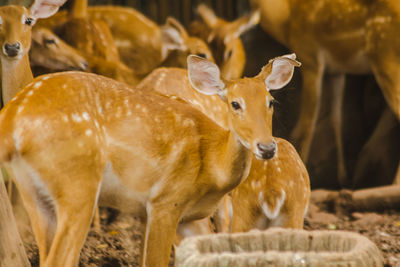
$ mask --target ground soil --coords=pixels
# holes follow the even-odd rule
[[[367,237],[375,243],[381,251],[384,258],[385,267],[400,267],[400,211],[387,210],[378,213],[374,212],[350,212],[346,213],[342,210],[339,212],[334,212],[328,208],[311,204],[305,222],[305,230],[325,229],[336,230],[346,230],[359,233]],[[143,233],[144,228],[142,222],[133,216],[119,215],[114,211],[109,209],[101,209],[101,230],[97,231],[92,228],[85,243],[84,247],[81,253],[80,266],[101,266],[105,267],[134,266],[139,266],[139,256]],[[31,242],[24,242],[33,267],[38,265],[38,254],[36,245]],[[170,264],[173,265],[173,257]]]

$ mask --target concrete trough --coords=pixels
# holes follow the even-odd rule
[[[294,266],[299,267],[309,266],[315,267],[319,266],[374,267],[383,266],[383,258],[379,250],[373,242],[361,235],[353,232],[337,231],[311,231],[274,228],[265,231],[252,231],[247,233],[206,235],[188,238],[183,241],[176,251],[175,262],[175,267],[230,267],[273,266],[285,267]]]

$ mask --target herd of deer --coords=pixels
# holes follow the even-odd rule
[[[302,110],[294,136],[299,143],[303,160],[307,159],[317,117],[324,72],[328,72],[337,88],[333,113],[337,145],[341,151],[340,122],[345,73],[373,72],[391,109],[400,118],[399,52],[385,41],[399,24],[396,14],[400,13],[400,5],[394,1],[346,0],[339,1],[253,0],[254,12],[231,23],[219,18],[206,5],[200,5],[197,11],[203,21],[191,24],[190,32],[198,37],[191,36],[178,21],[169,17],[162,28],[132,8],[107,6],[87,7],[87,0],[74,0],[68,10],[56,13],[66,0],[36,0],[29,8],[13,5],[0,7],[0,28],[2,100],[5,105],[0,114],[0,163],[15,182],[28,214],[39,249],[41,266],[76,266],[97,205],[111,207],[140,216],[146,224],[141,261],[141,266],[167,266],[172,245],[187,236],[207,233],[248,231],[254,228],[264,229],[271,226],[302,228],[310,194],[309,178],[305,166],[293,146],[287,141],[272,136],[273,98],[269,91],[281,89],[291,80],[295,67],[301,66],[294,53],[274,58],[253,78],[242,78],[246,55],[239,35],[260,21],[263,28],[274,37],[297,53],[302,62],[303,87]],[[339,178],[345,183],[346,173],[342,151],[338,155]],[[332,16],[342,16],[339,24],[332,23]]]

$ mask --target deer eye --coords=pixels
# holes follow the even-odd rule
[[[45,39],[43,40],[46,45],[56,44],[56,40],[54,39]]]
[[[207,57],[205,53],[197,53],[197,56],[201,57],[205,59],[207,59]]]
[[[235,101],[234,101],[230,103],[232,104],[231,105],[234,110],[238,110],[242,108],[241,107],[239,103]]]
[[[26,18],[24,23],[29,26],[31,26],[33,24],[34,20],[33,18],[29,17]]]

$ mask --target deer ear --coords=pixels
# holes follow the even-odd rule
[[[188,71],[189,80],[193,88],[197,91],[203,94],[208,95],[215,95],[217,94],[223,98],[225,94],[225,84],[221,81],[220,76],[220,71],[217,65],[201,57],[193,55],[189,55],[187,59]]]
[[[229,27],[228,34],[225,36],[224,41],[225,44],[229,43],[232,39],[239,38],[241,34],[245,33],[247,31],[259,23],[260,19],[260,12],[259,10],[255,10],[250,14],[239,18],[234,21],[229,23],[227,27]]]
[[[196,10],[199,15],[201,18],[209,28],[213,28],[217,25],[218,21],[219,18],[215,15],[214,11],[204,4],[199,4],[199,5]]]
[[[46,18],[51,16],[55,14],[58,10],[66,1],[67,0],[35,0],[32,4],[29,9],[31,14],[35,19]]]
[[[182,50],[182,51],[187,49],[184,42],[185,42],[184,37],[179,30],[175,27],[168,23],[161,27],[162,49],[162,58],[165,59],[170,51],[173,50]]]
[[[296,56],[293,52],[293,54],[286,55],[272,59],[268,64],[267,67],[270,66],[270,72],[265,79],[265,83],[268,90],[273,90],[280,89],[289,83],[293,75],[294,71],[294,67],[298,67],[302,64],[295,60]]]

